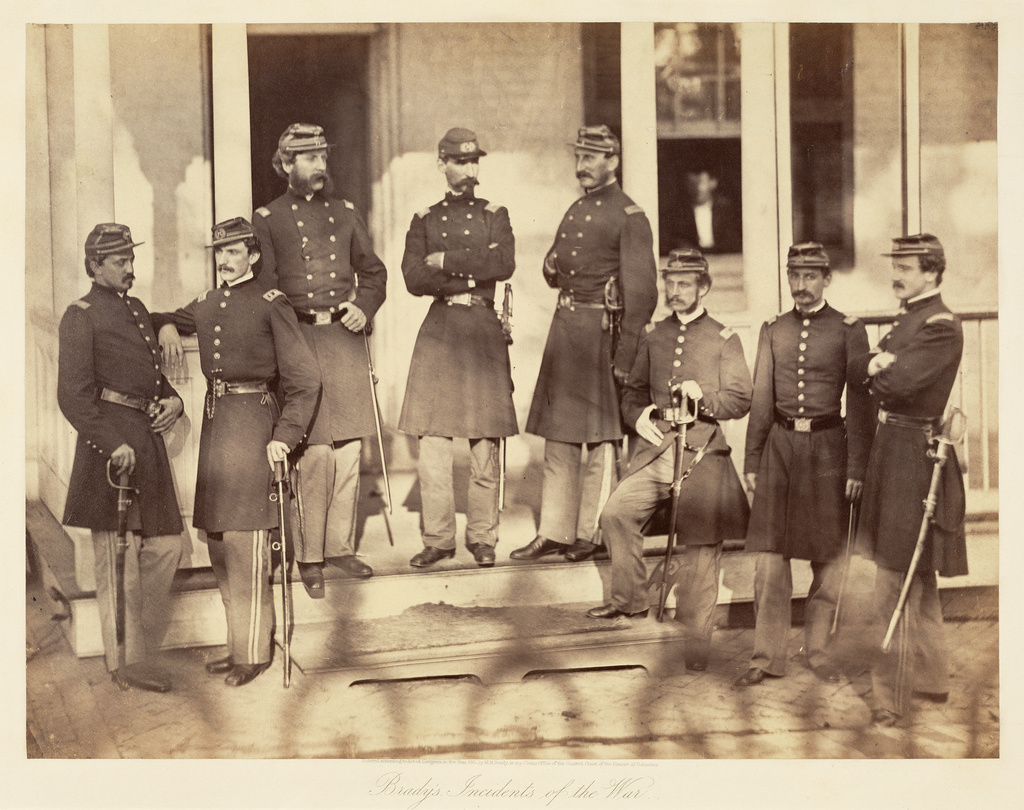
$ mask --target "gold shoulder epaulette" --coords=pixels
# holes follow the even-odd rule
[[[257,208],[255,212],[256,213],[265,218],[267,218],[271,215],[271,211],[268,208],[260,206],[262,207]]]
[[[205,291],[198,296],[196,300],[196,303],[201,302],[205,300],[210,291],[208,290],[209,291]]]
[[[627,215],[630,215],[640,213],[644,213],[644,209],[639,205],[633,204],[634,205],[627,206],[624,210]]]
[[[496,213],[502,206],[499,205],[493,202],[488,202],[484,209],[492,213]]]
[[[858,317],[852,316],[848,316],[844,319],[844,323],[851,326],[856,325],[859,321]]]
[[[766,321],[766,325],[771,325],[777,322],[781,314],[777,314],[770,319],[771,320]]]
[[[355,208],[354,204],[347,200],[342,200],[343,204],[350,210],[354,210]]]
[[[734,330],[727,326],[720,330],[719,334],[723,339],[727,339],[734,334]]]
[[[955,321],[955,316],[950,312],[939,312],[929,317],[926,321],[926,323],[932,323],[942,321]]]
[[[263,296],[268,302],[272,302],[277,298],[283,295],[283,292],[277,289],[272,289],[267,292]]]
[[[419,218],[424,219],[426,218],[430,211],[430,207],[427,207],[416,213]]]
[[[648,323],[645,327],[645,334],[649,334],[655,330],[656,326],[654,323]]]
[[[86,301],[80,299],[73,302],[73,305],[77,306],[84,310],[90,308],[90,303]]]

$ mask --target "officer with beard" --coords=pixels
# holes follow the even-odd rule
[[[363,331],[386,298],[386,269],[373,250],[366,223],[351,202],[331,196],[332,184],[327,168],[329,145],[320,126],[294,123],[283,132],[272,162],[277,173],[289,181],[286,193],[255,211],[252,224],[263,250],[262,285],[283,291],[296,312],[300,328],[318,364],[323,391],[318,408],[294,467],[297,518],[296,559],[303,582],[311,598],[324,597],[322,566],[326,556],[351,577],[372,577],[372,568],[355,557],[354,540],[362,439],[376,431]]]

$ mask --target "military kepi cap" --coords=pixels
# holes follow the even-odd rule
[[[808,241],[792,245],[788,250],[787,267],[791,269],[803,268],[829,270],[829,257],[820,243]]]
[[[133,242],[130,230],[127,226],[115,223],[103,223],[95,226],[86,238],[85,243],[85,254],[90,257],[101,257],[120,252],[125,252],[145,242]]]
[[[621,149],[619,140],[611,131],[608,126],[603,125],[587,126],[579,128],[576,141],[573,145],[576,149],[606,154],[619,154]]]
[[[680,272],[693,272],[708,273],[708,262],[700,250],[693,248],[678,248],[671,251],[666,267],[662,269],[662,275]]]
[[[449,130],[438,144],[438,155],[441,159],[454,158],[477,158],[487,155],[485,151],[480,148],[476,134],[468,129],[457,127]]]
[[[250,222],[242,217],[235,217],[216,224],[212,229],[213,241],[208,247],[214,248],[224,245],[248,239],[257,236]]]
[[[283,151],[301,152],[332,148],[332,144],[327,143],[323,128],[318,125],[299,123],[294,123],[287,128],[279,139],[279,149]]]
[[[920,234],[898,237],[894,237],[891,251],[881,254],[885,256],[922,256],[929,255],[944,258],[944,250],[938,238],[931,234],[924,233]]]

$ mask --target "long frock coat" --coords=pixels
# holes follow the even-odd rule
[[[291,451],[302,440],[313,416],[321,386],[315,362],[298,327],[296,317],[284,294],[277,290],[264,291],[255,279],[208,292],[173,313],[153,316],[158,327],[169,321],[183,334],[197,334],[202,371],[207,380],[229,383],[272,383],[276,378],[285,403],[279,413],[276,398],[258,393],[230,394],[218,397],[208,391],[202,423],[193,525],[210,532],[261,530],[278,526],[277,508],[270,500],[274,476],[267,460],[266,446],[271,439],[283,442]]]
[[[696,465],[681,489],[677,527],[679,542],[689,545],[714,545],[725,539],[742,538],[746,532],[749,507],[741,482],[730,458],[731,449],[716,421],[744,417],[750,408],[752,385],[739,336],[705,312],[687,324],[682,324],[674,314],[651,327],[641,340],[622,398],[623,418],[632,426],[652,402],[662,412],[671,406],[670,381],[696,380],[704,394],[698,402],[698,420],[687,427],[684,470],[689,466],[699,449],[714,435],[703,458]],[[669,422],[659,418],[655,423],[665,436],[659,446],[640,437],[626,473],[627,478],[673,447],[675,432]],[[648,534],[657,530],[647,526]]]
[[[612,365],[625,376],[632,367],[641,333],[652,316],[657,302],[656,266],[651,226],[644,212],[615,181],[576,200],[565,214],[543,265],[547,284],[573,297],[574,302],[602,304],[607,280],[619,278],[624,306],[621,319],[621,332],[613,359],[605,312],[600,308],[558,306],[553,317],[525,431],[556,441],[579,444],[620,439],[624,435]]]
[[[259,279],[264,289],[277,288],[284,292],[299,316],[299,327],[315,357],[322,384],[322,397],[306,443],[327,444],[373,435],[375,427],[364,335],[350,331],[337,320],[325,326],[304,322],[301,314],[313,311],[337,312],[341,304],[352,300],[371,321],[386,297],[386,269],[373,250],[366,224],[351,202],[315,193],[309,199],[291,190],[254,212],[252,223],[261,243],[263,266]]]
[[[435,297],[418,334],[412,356],[406,392],[398,429],[412,435],[475,438],[512,436],[517,433],[508,349],[494,305],[496,283],[510,278],[515,268],[515,243],[507,209],[484,199],[448,193],[444,199],[413,216],[407,235],[402,270],[409,293]],[[469,293],[488,303],[457,304],[445,301],[444,296]],[[433,269],[426,264],[427,255],[443,251],[443,269]]]
[[[826,562],[840,555],[848,532],[849,505],[846,499],[846,479],[863,481],[876,415],[866,386],[848,373],[851,361],[869,350],[866,328],[857,318],[847,317],[827,304],[814,313],[801,313],[795,308],[762,325],[754,374],[754,390],[746,436],[744,472],[758,474],[746,542],[746,550],[777,552],[788,558]],[[812,418],[840,416],[844,390],[846,394],[846,423],[813,432],[796,432],[778,424],[775,417]]]
[[[858,532],[858,549],[885,568],[907,571],[917,541],[934,464],[928,453],[928,436],[925,430],[880,423],[870,451]],[[870,378],[871,391],[882,410],[913,417],[939,420],[942,415],[954,383],[962,354],[963,338],[960,322],[937,294],[910,303],[879,343],[879,350],[896,354],[896,363]],[[946,577],[966,574],[965,499],[962,471],[952,446],[940,480],[936,511],[919,570],[933,570]],[[869,352],[854,360],[854,374],[867,381],[867,368],[873,354]]]
[[[164,439],[151,430],[149,417],[143,411],[99,399],[103,388],[151,401],[178,396],[163,374],[156,335],[148,311],[139,299],[120,295],[108,288],[94,284],[89,293],[69,306],[59,325],[58,405],[78,434],[63,522],[67,525],[105,531],[117,531],[117,491],[108,484],[106,466],[112,452],[125,443],[132,447],[137,462],[129,484],[138,489],[128,527],[146,537],[178,534],[183,529]]]

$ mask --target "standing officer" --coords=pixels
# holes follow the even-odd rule
[[[513,559],[536,559],[549,554],[564,554],[569,561],[583,561],[594,554],[598,516],[616,480],[615,445],[623,436],[617,385],[624,382],[633,363],[641,331],[652,316],[657,301],[656,270],[651,226],[643,210],[622,191],[615,174],[620,162],[620,142],[605,125],[580,128],[575,145],[576,175],[585,194],[568,209],[542,267],[546,282],[559,290],[558,303],[546,345],[526,429],[545,438],[545,461],[539,534],[530,544],[511,553]],[[608,283],[621,291],[621,313],[605,308]],[[612,330],[620,316],[618,346],[612,346]],[[584,446],[588,454],[581,470]]]
[[[228,619],[227,657],[206,664],[210,674],[226,673],[227,685],[244,686],[270,665],[273,613],[270,569],[269,530],[278,524],[278,515],[270,500],[275,462],[283,462],[303,437],[315,409],[320,386],[315,361],[300,332],[295,315],[284,294],[276,289],[265,291],[254,278],[253,268],[260,257],[259,243],[248,220],[238,217],[214,225],[212,243],[220,285],[170,315],[154,315],[154,323],[161,324],[161,345],[178,343],[177,332],[197,335],[202,369],[208,385],[200,443],[193,526],[207,531],[209,552]],[[281,411],[268,386],[277,375],[285,403]]]
[[[876,562],[875,598],[883,628],[890,621],[909,566],[920,530],[934,462],[929,456],[930,439],[939,424],[957,374],[963,347],[961,324],[941,299],[939,288],[946,265],[941,241],[929,233],[893,238],[892,258],[894,291],[902,310],[876,349],[855,359],[852,373],[868,381],[879,406],[877,430],[869,456],[858,535],[858,547]],[[909,709],[912,695],[943,703],[948,697],[948,662],[935,572],[947,577],[968,573],[964,527],[965,499],[961,469],[951,448],[950,460],[943,467],[935,516],[889,653],[881,656],[872,671],[873,723],[894,726]]]
[[[321,400],[294,470],[299,532],[295,555],[306,590],[314,598],[324,597],[322,566],[325,556],[336,558],[336,564],[351,577],[368,578],[373,570],[355,557],[354,538],[362,438],[376,431],[363,331],[386,297],[386,269],[374,252],[365,222],[352,203],[331,196],[332,182],[327,170],[328,147],[322,127],[295,123],[284,131],[272,162],[277,173],[290,181],[287,193],[255,211],[253,226],[263,251],[262,283],[285,293],[296,312],[300,328],[316,360],[322,384]]]
[[[182,552],[180,514],[163,437],[183,412],[182,401],[163,375],[151,316],[140,300],[126,295],[134,280],[134,243],[128,226],[110,223],[96,225],[85,240],[85,270],[94,283],[89,293],[69,306],[59,326],[58,402],[61,410],[78,434],[63,523],[92,530],[98,606],[107,665],[114,683],[122,690],[134,687],[162,693],[171,689],[170,681],[144,666],[148,655],[158,650],[168,626],[169,592]],[[113,481],[126,472],[135,492],[129,513],[128,547],[124,564],[125,667],[119,670],[115,621],[115,546],[118,523],[118,493],[108,482],[108,462]]]
[[[455,508],[452,473],[454,436],[468,438],[471,455],[466,544],[480,567],[494,565],[498,518],[498,438],[517,434],[507,342],[494,308],[495,282],[510,278],[514,270],[514,238],[506,208],[474,196],[480,157],[486,155],[472,130],[453,127],[439,143],[437,165],[449,185],[444,199],[412,217],[401,268],[410,293],[434,297],[415,344],[399,429],[419,437],[419,475],[423,508],[424,546],[409,562],[420,569],[455,555]]]
[[[610,497],[599,522],[607,540],[612,564],[610,603],[587,611],[589,616],[600,619],[646,615],[649,607],[642,529],[669,494],[674,474],[674,431],[661,416],[672,404],[672,388],[697,403],[697,419],[687,429],[684,471],[693,464],[699,450],[706,450],[681,488],[677,528],[680,545],[674,557],[678,563],[676,619],[687,627],[686,667],[698,671],[706,668],[716,606],[722,539],[744,536],[749,508],[739,477],[729,457],[731,450],[718,426],[719,420],[742,418],[750,407],[752,385],[739,336],[708,315],[701,302],[712,286],[707,261],[698,249],[673,249],[664,275],[666,303],[674,314],[647,329],[623,392],[622,407],[625,419],[636,427],[640,442],[624,477]]]
[[[795,308],[772,319],[761,327],[754,376],[754,390],[746,436],[745,479],[754,496],[745,549],[756,552],[754,585],[756,626],[750,669],[737,680],[737,685],[750,686],[784,674],[791,621],[792,577],[791,558],[810,560],[813,577],[805,608],[805,647],[809,665],[820,679],[834,683],[840,676],[826,651],[843,567],[838,563],[843,547],[849,504],[860,497],[870,441],[873,415],[866,385],[848,379],[849,363],[869,349],[865,326],[854,317],[846,317],[826,303],[823,290],[832,282],[828,256],[820,244],[806,241],[789,248],[787,277]],[[840,414],[844,387],[846,391],[846,422]]]

